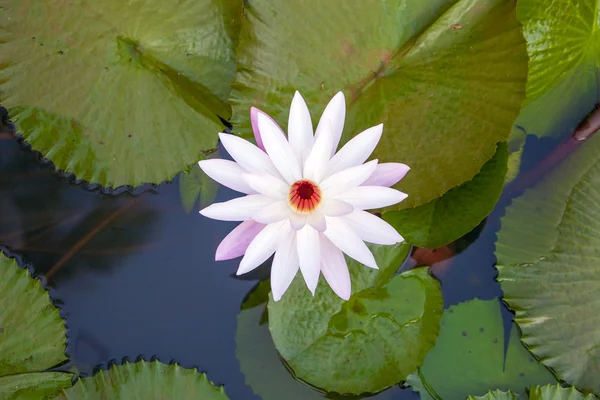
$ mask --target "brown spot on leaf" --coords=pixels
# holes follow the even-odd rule
[[[453,24],[452,23],[451,28],[453,31],[456,30],[462,29],[462,25],[460,24]]]

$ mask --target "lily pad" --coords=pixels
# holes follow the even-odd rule
[[[17,0],[3,0],[0,19],[2,62],[0,69],[0,103],[7,107],[18,130],[33,147],[53,162],[56,167],[87,181],[110,187],[156,183],[171,179],[180,171],[201,159],[202,151],[216,147],[219,132],[224,128],[218,117],[230,118],[230,107],[226,102],[235,69],[234,58],[242,0],[101,1],[83,0],[74,4],[62,2],[24,2]]]
[[[228,400],[223,387],[214,387],[205,374],[193,369],[185,369],[176,364],[168,365],[156,361],[150,362],[140,361],[135,363],[127,362],[121,365],[111,367],[109,370],[102,370],[93,376],[88,378],[79,379],[72,388],[67,389],[55,399],[99,400],[108,399],[142,399],[147,400],[180,399]]]
[[[501,194],[507,169],[508,153],[508,145],[504,142],[499,144],[495,155],[483,166],[481,170],[472,180],[450,190],[440,197],[415,208],[385,212],[382,217],[399,231],[398,232],[410,243],[419,247],[430,248],[439,247],[454,241],[469,232],[482,221],[493,209]]]
[[[200,207],[201,209],[213,203],[216,197],[219,187],[217,183],[206,175],[201,169],[198,164],[195,164],[190,171],[181,173],[179,177],[179,186],[181,201],[186,213],[190,213],[200,198]]]
[[[527,394],[518,395],[512,392],[504,392],[497,390],[498,391],[489,392],[483,396],[469,396],[468,400],[552,400],[594,400],[598,398],[591,394],[585,395],[576,390],[574,387],[562,387],[558,384],[554,384],[552,385],[530,387]]]
[[[486,394],[482,396],[469,396],[466,400],[525,400],[528,398],[523,394],[519,395],[509,391],[507,392],[499,390],[494,390],[496,391],[491,391]]]
[[[270,335],[267,321],[263,319],[266,309],[270,288],[270,284],[268,280],[260,283],[243,304],[240,313],[237,318],[236,345],[236,354],[247,385],[252,388],[253,392],[263,400],[316,400],[323,399],[323,396],[305,384],[295,379],[286,368],[279,356]]]
[[[269,326],[276,348],[297,377],[312,385],[330,392],[357,394],[378,392],[401,381],[421,364],[426,354],[434,345],[438,332],[443,302],[438,282],[429,275],[426,269],[417,269],[392,277],[407,254],[409,246],[402,244],[394,246],[371,246],[381,270],[373,270],[354,262],[349,262],[353,291],[351,298],[346,302],[336,296],[324,282],[318,286],[315,298],[306,290],[301,276],[297,276],[284,296],[277,302],[269,300]]]
[[[409,376],[407,383],[420,393],[422,399],[440,398],[445,399],[454,399],[465,398],[469,395],[483,395],[492,388],[503,390],[510,390],[516,393],[522,392],[530,385],[544,384],[556,381],[550,372],[536,361],[519,340],[519,334],[516,324],[512,326],[508,343],[508,348],[505,355],[504,328],[498,299],[486,300],[475,299],[452,307],[444,311],[441,330],[436,345],[427,355],[424,363],[417,372]]]
[[[253,105],[265,111],[285,128],[293,90],[299,90],[305,98],[315,123],[334,92],[345,92],[348,110],[342,143],[368,127],[384,123],[384,134],[373,156],[381,161],[404,162],[413,169],[396,187],[410,195],[400,207],[415,207],[442,195],[450,189],[472,179],[496,151],[496,143],[506,140],[524,98],[527,69],[527,54],[520,24],[517,20],[514,0],[457,0],[361,2],[349,3],[343,0],[288,2],[269,0],[253,0],[246,3],[237,61],[238,72],[232,85],[233,125],[236,131],[249,137],[251,130],[248,108]]]
[[[71,386],[72,375],[68,373],[42,372],[66,360],[64,352],[66,330],[58,309],[53,306],[47,291],[43,289],[38,279],[32,278],[27,270],[19,267],[14,259],[8,258],[0,253],[0,399],[38,399],[52,396],[65,387]]]
[[[600,246],[600,232],[596,229],[600,214],[600,164],[598,160],[600,141],[598,137],[593,137],[568,159],[567,163],[537,186],[526,193],[522,202],[515,203],[503,221],[499,262],[499,280],[505,295],[504,299],[516,313],[516,320],[523,333],[523,341],[542,362],[553,370],[562,380],[579,388],[600,393],[600,382],[597,378],[600,373],[600,332],[596,329],[600,321],[600,267],[597,262]],[[524,232],[518,231],[520,225],[542,225]],[[544,228],[549,231],[540,234],[541,238],[532,240],[528,235],[539,234],[538,230]],[[510,237],[509,232],[519,232],[520,244]],[[540,207],[540,212],[528,216],[531,207]],[[525,196],[534,200],[528,205],[524,204]],[[534,251],[530,251],[530,238]]]

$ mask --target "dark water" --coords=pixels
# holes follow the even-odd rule
[[[230,399],[260,399],[246,383],[236,353],[237,318],[244,298],[256,284],[261,272],[243,279],[234,276],[239,260],[216,263],[213,258],[217,244],[237,224],[210,220],[193,211],[187,215],[181,204],[177,177],[172,183],[139,189],[136,193],[104,194],[54,172],[51,165],[41,163],[37,155],[21,146],[16,139],[0,132],[0,244],[20,255],[39,274],[47,276],[52,296],[60,306],[68,328],[67,352],[74,365],[85,375],[112,361],[155,357],[164,362],[176,361],[185,367],[196,367],[217,384],[223,384]],[[477,240],[458,255],[435,266],[434,272],[442,284],[446,306],[474,298],[490,299],[503,294],[496,279],[494,243],[500,217],[513,194],[504,195],[496,209],[479,228]],[[540,140],[530,136],[527,141],[523,170],[534,168],[543,155],[556,145],[556,141]],[[373,397],[379,399],[417,399],[417,395],[409,390],[397,387]],[[238,196],[235,192],[221,186],[216,201],[223,201]],[[513,316],[505,309],[506,325]]]

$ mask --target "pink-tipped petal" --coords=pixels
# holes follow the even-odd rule
[[[348,168],[362,164],[367,160],[374,150],[381,138],[383,128],[383,124],[379,124],[364,131],[357,135],[345,144],[331,159],[328,166],[328,174],[330,175]]]
[[[266,196],[258,194],[253,194],[226,201],[227,202],[214,203],[203,209],[199,212],[204,216],[213,219],[225,221],[244,221],[252,218],[252,216],[266,206],[273,203],[274,200]]]
[[[236,163],[232,161],[221,159],[210,159],[199,161],[198,164],[203,171],[212,179],[223,185],[239,192],[247,194],[254,194],[258,192],[253,189],[242,179],[241,175],[245,172],[243,168]]]
[[[254,134],[257,145],[260,149],[266,152],[263,142],[258,123],[257,117],[259,112],[264,114],[266,116],[271,119],[273,123],[279,127],[279,125],[267,114],[255,107],[250,107],[250,117],[252,129]],[[282,131],[280,127],[279,129],[283,134],[283,129]]]
[[[228,234],[221,242],[216,250],[215,259],[217,261],[221,261],[233,259],[242,256],[250,243],[256,236],[266,225],[250,220],[241,223]]]
[[[279,245],[275,253],[271,269],[270,281],[272,294],[274,301],[279,301],[292,282],[299,268],[299,263],[296,240],[296,236],[292,230],[288,235]]]
[[[390,225],[382,219],[368,212],[359,210],[355,210],[354,212],[344,216],[344,220],[357,234],[363,241],[381,245],[391,245],[402,242],[404,241],[403,237]]]
[[[381,208],[396,204],[407,198],[407,194],[404,193],[392,188],[380,186],[358,186],[336,196],[340,200],[344,201],[352,205],[356,209],[360,209],[360,210]]]
[[[289,142],[302,166],[307,158],[312,148],[314,142],[313,133],[313,128],[309,110],[303,98],[300,93],[296,90],[291,104],[288,122],[288,136]]]
[[[348,168],[333,175],[321,182],[320,187],[327,197],[334,197],[351,189],[356,187],[364,182],[374,171],[377,165],[377,160],[373,160],[364,164]]]
[[[322,259],[321,268],[322,273],[332,290],[341,298],[345,300],[349,300],[351,293],[351,281],[347,264],[342,252],[325,237],[321,234],[321,255]]]
[[[321,117],[315,133],[315,141],[324,132],[331,129],[332,139],[332,148],[329,156],[331,157],[335,152],[340,141],[342,135],[345,119],[346,110],[345,103],[345,98],[343,92],[338,92],[330,101],[327,105]],[[326,127],[326,121],[329,121],[330,127]]]
[[[391,187],[397,183],[407,174],[411,167],[401,163],[380,163],[373,173],[362,185],[365,186],[380,186]]]
[[[378,269],[378,267],[372,253],[358,235],[352,230],[348,224],[343,221],[343,217],[326,217],[327,225],[327,229],[323,234],[338,248],[350,257],[359,262],[371,268]]]
[[[300,162],[297,158],[295,153],[292,147],[285,137],[279,126],[274,123],[272,119],[262,112],[258,112],[257,119],[264,147],[271,160],[281,175],[290,185],[302,178],[302,172],[300,166]]]
[[[285,239],[291,230],[287,221],[281,221],[279,222],[267,225],[263,230],[261,230],[248,247],[241,261],[237,272],[235,273],[238,275],[244,274],[253,270],[269,258],[276,250],[281,240]]]
[[[308,288],[314,296],[319,279],[321,259],[319,233],[309,225],[307,225],[296,233],[297,243],[297,247],[301,272]]]

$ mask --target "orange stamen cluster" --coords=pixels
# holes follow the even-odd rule
[[[289,203],[298,213],[305,214],[311,213],[318,207],[321,202],[322,197],[320,188],[313,182],[309,180],[299,180],[290,187],[289,198]]]

